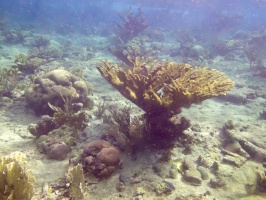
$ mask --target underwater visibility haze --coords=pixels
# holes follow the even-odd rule
[[[266,198],[266,21],[266,0],[260,0],[78,0],[45,0],[0,0],[0,200],[83,200],[87,199],[102,200],[163,200],[261,200]]]

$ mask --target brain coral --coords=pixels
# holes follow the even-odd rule
[[[74,75],[67,71],[62,69],[59,69],[48,72],[42,76],[36,78],[27,90],[25,95],[27,101],[31,107],[35,110],[37,114],[51,114],[52,112],[51,108],[49,107],[48,102],[53,105],[59,107],[63,109],[64,103],[64,99],[71,99],[73,103],[78,103],[78,104],[82,103],[85,108],[89,106],[89,100],[87,96],[88,94],[88,87],[85,81],[81,78],[75,75]]]
[[[87,172],[92,172],[95,176],[99,177],[103,177],[111,175],[119,165],[121,152],[114,146],[109,142],[108,141],[100,140],[95,140],[88,143],[85,147],[84,146],[82,158],[83,156],[83,167],[86,173]]]

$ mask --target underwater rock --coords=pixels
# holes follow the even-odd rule
[[[266,109],[264,109],[260,114],[260,118],[264,120],[266,120]]]
[[[84,171],[93,173],[96,177],[103,177],[111,175],[115,170],[118,166],[120,162],[120,157],[121,153],[120,152],[117,148],[107,141],[103,140],[94,140],[86,145],[83,150],[82,159]]]
[[[154,190],[155,192],[158,196],[163,195],[170,195],[175,189],[174,185],[171,183],[167,181],[163,180],[162,182],[155,183],[154,186]]]
[[[210,187],[215,188],[221,188],[225,186],[227,184],[220,178],[211,178],[209,183]]]
[[[195,169],[191,169],[193,170],[186,170],[183,177],[184,177],[184,181],[185,180],[191,184],[192,185],[196,185],[194,186],[201,185],[202,181],[201,177],[201,173],[197,170]]]
[[[61,69],[57,69],[49,72],[41,76],[34,79],[33,84],[30,85],[25,94],[26,99],[29,105],[34,109],[37,114],[49,114],[54,113],[48,105],[48,101],[51,105],[59,107],[63,110],[64,101],[63,97],[66,99],[71,99],[73,103],[82,103],[84,108],[89,107],[90,102],[88,97],[88,90],[87,83],[81,78],[76,76],[65,70]]]
[[[201,175],[201,179],[204,180],[208,180],[209,178],[208,170],[204,167],[202,166],[198,166],[197,169],[200,173]]]
[[[191,129],[192,131],[197,132],[201,132],[201,128],[199,124],[192,124]]]
[[[47,135],[48,133],[56,128],[56,125],[54,117],[51,117],[47,115],[43,115],[41,118],[41,120],[36,124],[30,124],[28,127],[29,132],[33,135],[37,137],[40,137],[42,135]]]
[[[196,46],[193,46],[190,50],[189,56],[193,58],[199,60],[197,59],[203,58],[204,53],[204,49],[203,47],[199,45],[194,45]]]
[[[258,169],[257,172],[257,182],[258,188],[260,191],[264,191],[265,193],[266,189],[266,170],[264,169]]]
[[[139,196],[143,196],[145,193],[145,191],[143,187],[137,187],[133,194],[134,197]]]
[[[156,163],[153,167],[154,172],[160,176],[160,177],[165,178],[173,178],[173,179],[177,177],[177,172],[178,170],[176,166],[174,165],[172,165],[168,163]]]
[[[70,149],[64,142],[58,141],[52,138],[48,138],[47,140],[42,143],[41,144],[41,151],[47,154],[48,158],[58,160],[64,160],[67,156],[67,155],[70,151]]]
[[[232,120],[229,120],[225,123],[224,128],[227,129],[231,130],[235,128],[234,123]]]
[[[125,189],[125,184],[123,182],[119,182],[116,186],[117,191],[119,192],[123,192]]]
[[[240,105],[247,104],[248,102],[248,98],[247,100],[246,95],[242,94],[237,94],[229,93],[226,95],[217,97],[218,99],[229,102],[235,104]]]
[[[201,185],[202,181],[201,177],[201,173],[197,170],[196,165],[192,159],[193,158],[187,157],[185,157],[182,162],[183,176],[184,180],[188,182],[193,185]]]
[[[205,157],[201,155],[200,155],[197,160],[198,165],[202,166],[206,168],[210,168],[213,164],[213,160],[209,157]]]
[[[63,142],[61,143],[56,143],[52,145],[51,146],[49,151],[47,152],[48,158],[58,160],[63,160],[67,157],[67,153],[68,154],[70,150],[68,146],[64,143]]]
[[[239,167],[241,167],[244,163],[246,160],[245,158],[241,158],[240,156],[236,157],[230,156],[228,155],[226,155],[224,156],[222,161],[229,164]]]
[[[266,161],[266,149],[264,149],[252,143],[247,140],[243,139],[244,140],[238,140],[239,143],[244,150],[254,159],[258,161]]]

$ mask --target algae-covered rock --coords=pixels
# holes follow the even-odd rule
[[[52,109],[48,106],[48,101],[51,105],[59,107],[63,109],[64,103],[65,105],[64,99],[71,99],[73,104],[82,104],[83,108],[89,107],[90,102],[87,96],[88,94],[88,88],[86,82],[81,78],[76,76],[65,70],[61,69],[57,69],[49,72],[43,75],[44,76],[37,77],[27,90],[25,95],[27,101],[32,108],[39,114],[49,114],[53,113]]]
[[[38,57],[33,57],[27,56],[23,54],[17,54],[14,61],[16,64],[19,70],[25,73],[30,74],[28,73],[33,73],[39,66],[47,62],[46,60]]]
[[[202,181],[202,176],[201,172],[197,169],[197,167],[195,163],[191,157],[185,157],[182,162],[182,166],[183,176],[184,180],[188,182],[192,185],[199,186],[197,185],[201,185]]]
[[[168,163],[156,163],[153,167],[154,172],[160,176],[160,177],[165,178],[170,178],[175,179],[177,176],[178,169],[177,168],[175,165],[172,165]]]
[[[155,183],[153,186],[154,186],[154,190],[155,192],[158,196],[163,195],[170,195],[175,189],[175,188],[172,183],[169,182],[164,180],[165,181]]]
[[[28,127],[29,132],[33,135],[37,137],[40,137],[42,135],[47,135],[48,133],[56,128],[56,125],[54,117],[51,117],[47,115],[43,115],[41,118],[41,120],[36,124],[30,124]]]
[[[33,185],[35,181],[34,177],[31,174],[25,167],[25,161],[26,157],[25,155],[21,153],[17,152],[13,153],[9,156],[1,157],[0,160],[0,199],[17,200],[28,200],[32,198],[34,194],[34,187]]]

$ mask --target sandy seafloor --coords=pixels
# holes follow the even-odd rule
[[[256,185],[256,169],[262,167],[262,163],[252,159],[247,160],[239,167],[221,161],[224,155],[220,150],[223,149],[222,142],[225,138],[222,128],[228,120],[232,120],[239,127],[244,127],[243,131],[236,134],[243,134],[244,138],[257,141],[264,145],[260,146],[266,151],[266,133],[265,120],[260,119],[259,114],[266,105],[266,98],[258,97],[250,100],[245,104],[239,104],[219,98],[207,100],[198,105],[193,105],[189,108],[184,108],[181,115],[191,120],[192,126],[198,127],[197,132],[190,131],[195,137],[191,147],[191,153],[186,155],[182,153],[182,149],[177,147],[172,150],[172,163],[178,165],[184,157],[189,157],[196,161],[200,155],[210,161],[219,163],[219,176],[225,181],[225,186],[220,188],[211,188],[208,181],[215,176],[208,168],[209,179],[203,180],[201,186],[194,186],[184,180],[179,172],[176,178],[162,178],[155,173],[152,168],[158,156],[158,152],[146,150],[137,154],[138,159],[134,160],[125,152],[122,157],[122,167],[115,172],[111,177],[101,180],[97,183],[87,186],[87,199],[101,200],[118,199],[136,199],[153,200],[167,199],[171,200],[178,199],[213,199],[220,200],[243,199],[266,199],[265,194],[247,189],[248,186]],[[45,155],[38,152],[34,142],[34,138],[27,130],[28,125],[39,120],[22,97],[19,101],[14,101],[12,105],[0,114],[0,156],[4,156],[16,151],[22,152],[27,155],[28,167],[36,178],[36,194],[32,199],[37,200],[41,199],[41,188],[46,183],[55,183],[67,173],[68,159],[62,161],[48,160]],[[55,68],[73,66],[84,67],[84,77],[91,85],[93,89],[93,99],[96,104],[104,100],[108,103],[122,106],[130,103],[107,83],[100,75],[95,67],[98,62],[105,59],[111,59],[116,61],[114,57],[106,51],[106,38],[91,36],[89,37],[79,37],[80,41],[73,44],[78,48],[82,48],[83,43],[89,43],[95,51],[92,59],[85,61],[75,58],[66,58],[48,63],[43,68],[51,66]],[[265,90],[266,79],[252,75],[246,57],[228,61],[221,57],[216,57],[210,67],[216,68],[229,76],[236,84],[242,86],[233,90],[229,93],[238,96]],[[0,61],[1,66],[12,66],[14,56],[19,53],[27,53],[27,46],[20,45],[2,45]],[[88,140],[98,138],[102,134],[101,121],[92,117],[86,129]],[[153,190],[152,184],[165,180],[171,183],[175,188],[170,195],[157,195]],[[121,192],[116,191],[116,186],[119,181],[119,174],[130,177],[137,173],[139,181],[129,181],[125,183],[125,190]],[[58,38],[51,37],[51,39],[60,41],[63,37]],[[93,110],[89,113],[93,117]]]

